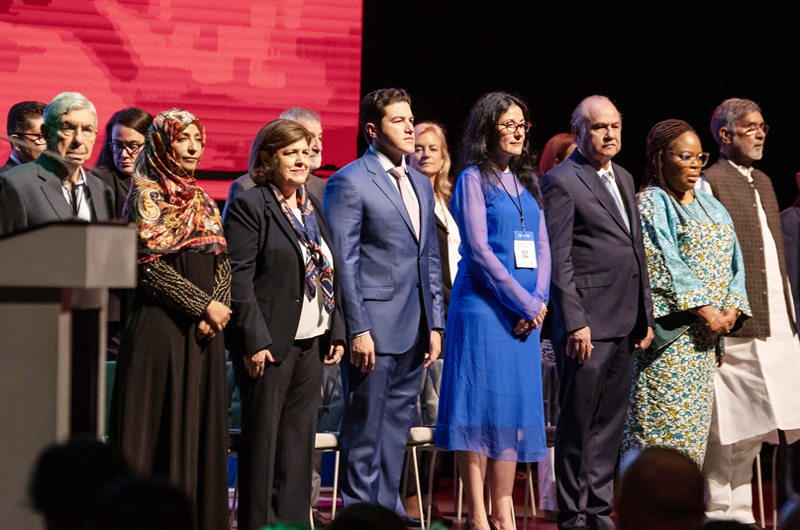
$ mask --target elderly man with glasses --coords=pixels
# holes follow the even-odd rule
[[[7,133],[12,152],[6,164],[0,167],[0,175],[17,166],[36,160],[47,142],[41,134],[42,116],[46,104],[36,101],[23,101],[12,106],[8,113],[7,124]]]
[[[52,222],[79,220],[90,222],[104,222],[113,217],[115,209],[113,191],[101,180],[81,167],[90,159],[97,134],[97,117],[95,107],[81,93],[66,93],[57,95],[44,109],[41,130],[49,153],[44,153],[34,161],[13,168],[0,177],[0,237]]]
[[[778,203],[769,177],[753,167],[753,163],[761,159],[768,128],[756,103],[747,99],[733,98],[721,103],[714,112],[711,121],[711,131],[720,148],[720,160],[706,170],[696,186],[710,192],[729,210],[742,249],[746,285],[752,316],[742,327],[724,338],[725,359],[715,375],[715,404],[703,471],[710,496],[706,515],[712,519],[733,519],[746,524],[754,523],[751,486],[753,462],[766,438],[776,442],[778,429],[784,432],[789,441],[798,438],[800,426],[800,345],[797,335],[796,317],[787,276]]]

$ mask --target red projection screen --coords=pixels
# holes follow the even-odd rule
[[[0,0],[0,129],[5,134],[6,113],[14,103],[24,100],[48,101],[64,90],[82,92],[97,108],[100,133],[90,162],[94,162],[104,141],[105,124],[114,112],[129,106],[141,107],[153,115],[173,107],[182,107],[196,114],[207,127],[208,142],[199,170],[246,171],[251,141],[259,129],[288,107],[301,106],[320,112],[324,131],[323,163],[341,166],[356,158],[360,80],[362,5],[359,0]],[[11,150],[4,140],[0,144],[0,164],[4,163]]]

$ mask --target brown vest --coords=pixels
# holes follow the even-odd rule
[[[730,214],[742,251],[745,268],[746,289],[753,316],[737,331],[729,335],[733,337],[766,339],[770,334],[769,309],[765,259],[778,259],[785,295],[787,313],[791,322],[795,321],[785,265],[783,241],[778,203],[770,179],[762,171],[754,170],[752,174],[753,183],[749,183],[743,175],[725,159],[721,158],[718,162],[704,171],[716,199],[720,201]],[[762,233],[756,200],[757,189],[777,250],[778,256],[765,256]]]

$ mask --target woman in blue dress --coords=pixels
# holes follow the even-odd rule
[[[500,92],[483,95],[470,111],[461,147],[461,168],[465,168],[458,179],[450,206],[461,235],[461,258],[451,294],[439,412],[435,435],[436,446],[455,451],[459,470],[463,478],[469,511],[468,524],[473,530],[490,530],[483,499],[484,481],[489,471],[494,521],[500,529],[515,528],[510,505],[517,462],[535,462],[547,457],[543,415],[539,327],[545,317],[550,277],[549,244],[534,171],[535,163],[526,134],[530,127],[527,104],[515,96]]]

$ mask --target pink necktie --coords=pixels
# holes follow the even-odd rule
[[[419,206],[412,195],[413,191],[410,189],[407,175],[402,167],[394,167],[389,170],[398,180],[398,185],[400,193],[405,205],[413,226],[416,235],[419,240],[420,228],[420,215]]]

